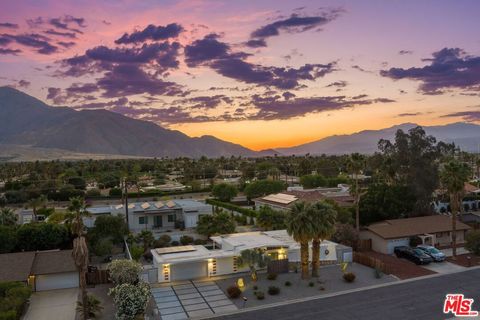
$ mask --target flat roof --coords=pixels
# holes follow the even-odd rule
[[[237,252],[248,249],[263,247],[283,247],[287,246],[285,243],[266,234],[262,232],[243,232],[245,233],[240,233],[211,237],[210,239],[215,242],[223,246],[225,244],[233,248]]]
[[[158,253],[156,248],[151,250],[153,256],[157,263],[164,264],[175,264],[188,262],[195,261],[207,260],[211,258],[228,257],[234,256],[233,251],[217,250],[209,250],[205,247],[201,245],[190,246],[195,250],[188,251],[168,253]]]

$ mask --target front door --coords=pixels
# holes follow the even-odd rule
[[[154,226],[155,228],[159,228],[163,227],[163,221],[162,216],[154,216]]]

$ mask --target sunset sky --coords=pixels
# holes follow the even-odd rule
[[[367,129],[379,129],[406,122],[414,122],[422,125],[441,124],[462,121],[480,122],[480,1],[380,1],[205,1],[118,0],[98,1],[61,1],[0,1],[0,85],[13,86],[54,106],[66,106],[78,109],[106,109],[139,119],[150,120],[162,126],[179,130],[191,136],[211,135],[249,147],[255,150],[296,145],[334,134],[345,134]]]

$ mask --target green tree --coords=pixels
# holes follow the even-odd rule
[[[117,311],[116,314],[116,319],[131,320],[138,319],[140,314],[144,313],[151,295],[150,288],[148,284],[144,282],[141,282],[135,285],[127,283],[116,286],[109,291],[109,295],[113,296],[113,300],[116,306]]]
[[[480,255],[480,230],[472,230],[467,233],[465,247],[468,250],[472,252],[476,255]]]
[[[235,232],[235,221],[233,217],[229,214],[223,211],[222,211],[209,215],[200,215],[198,223],[196,229],[199,234],[209,237],[216,234],[229,234]]]
[[[17,231],[17,245],[20,250],[25,251],[48,250],[63,248],[71,241],[67,227],[64,225],[45,223],[29,223],[20,226]]]
[[[101,302],[98,298],[91,294],[87,294],[87,307],[85,308],[82,303],[81,301],[77,301],[77,306],[76,310],[79,312],[82,317],[85,317],[83,313],[86,311],[88,312],[86,316],[89,319],[97,319],[103,308],[101,304]]]
[[[300,177],[300,184],[306,189],[314,188],[323,187],[327,185],[327,179],[321,175],[317,174],[311,175],[313,174],[308,174],[310,175],[305,175]]]
[[[46,205],[47,200],[45,196],[42,196],[35,198],[28,201],[27,206],[32,209],[33,217],[33,221],[36,222],[37,220],[37,210],[41,207]]]
[[[456,231],[457,214],[461,209],[461,205],[464,193],[464,186],[468,179],[471,173],[470,167],[466,164],[454,160],[445,164],[441,172],[441,181],[443,186],[447,191],[450,197],[450,204],[452,215],[452,253],[454,260],[456,257],[456,237],[457,229]]]
[[[257,225],[263,229],[267,231],[272,230],[276,230],[285,229],[286,212],[282,211],[275,210],[268,206],[261,206],[258,212],[257,221]]]
[[[17,218],[16,213],[15,215],[14,211],[10,208],[5,207],[0,209],[0,225],[7,226],[12,226],[16,224]]]
[[[0,254],[12,252],[15,248],[17,244],[17,236],[14,227],[10,226],[9,226],[0,225]]]
[[[255,181],[251,183],[246,186],[244,192],[248,199],[252,199],[258,197],[263,196],[274,193],[277,193],[285,189],[286,185],[281,181],[258,180],[260,181]]]
[[[309,205],[301,201],[297,201],[292,205],[291,209],[287,214],[286,225],[288,234],[294,238],[294,240],[300,243],[301,269],[302,279],[307,279],[309,276],[309,242],[315,236],[313,223],[310,216],[307,212],[309,209]]]
[[[212,195],[213,193],[214,197],[221,201],[226,202],[228,202],[237,195],[238,191],[236,187],[230,184],[225,183],[222,183],[215,185],[212,190]]]
[[[114,243],[119,243],[123,242],[124,236],[128,235],[128,227],[125,220],[123,215],[111,216],[113,215],[99,215],[95,220],[94,227],[88,230],[88,239],[94,242],[104,237],[110,238]]]
[[[142,230],[136,237],[138,241],[143,243],[143,252],[147,252],[148,249],[152,246],[155,239],[152,232],[149,230]]]
[[[335,225],[336,221],[337,213],[333,206],[326,202],[322,201],[311,204],[307,210],[307,213],[313,226],[312,255],[312,277],[318,277],[319,268],[320,264],[320,245],[322,241],[330,237],[335,231]]]

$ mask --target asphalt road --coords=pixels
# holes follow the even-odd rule
[[[269,319],[282,320],[307,319],[311,320],[322,319],[340,319],[344,320],[351,319],[363,319],[367,320],[378,319],[386,320],[397,319],[417,319],[426,320],[451,319],[453,315],[445,315],[442,311],[444,299],[447,293],[462,293],[468,298],[474,298],[473,310],[480,310],[480,269],[473,269],[468,271],[409,282],[401,283],[395,285],[341,295],[333,297],[302,302],[230,315],[217,318],[224,320],[236,320],[251,319],[258,320]]]

